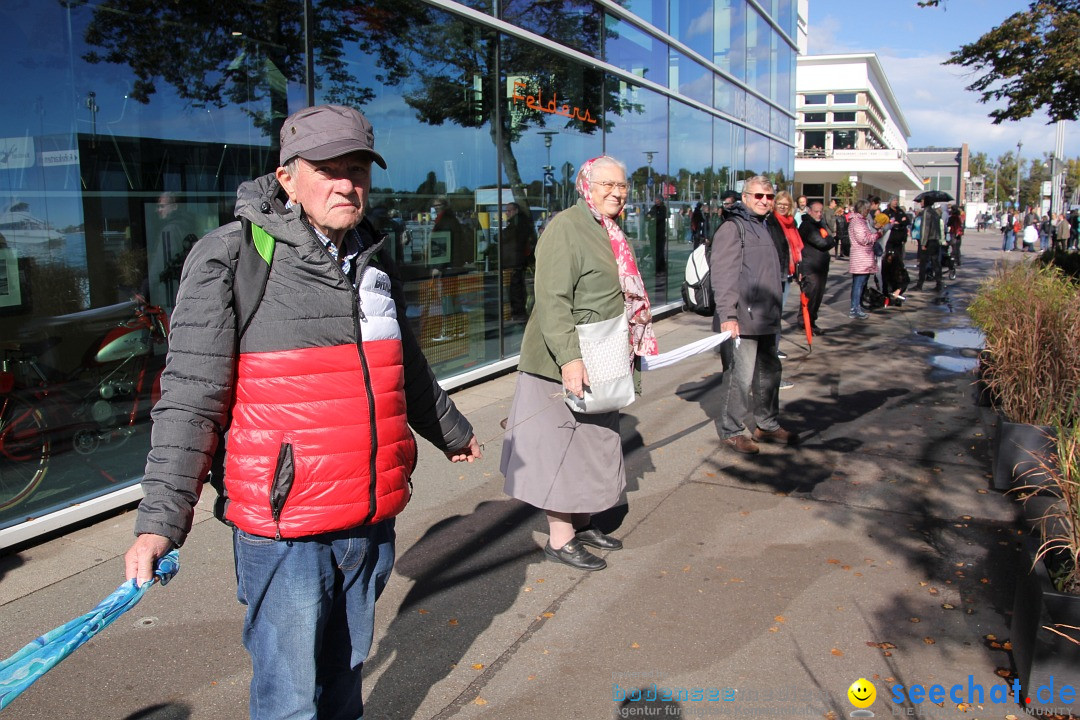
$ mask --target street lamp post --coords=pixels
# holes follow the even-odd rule
[[[1016,186],[1017,210],[1019,213],[1021,201],[1020,189],[1021,165],[1021,157],[1020,155],[1022,147],[1022,141],[1017,141],[1017,177]]]
[[[543,166],[544,174],[543,182],[545,203],[545,209],[548,215],[550,215],[551,206],[551,198],[554,191],[554,181],[553,168],[550,155],[552,143],[552,138],[560,133],[554,131],[542,131],[538,133],[544,137],[544,143],[547,150],[547,164]]]

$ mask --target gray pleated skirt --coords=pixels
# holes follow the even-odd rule
[[[626,482],[619,426],[619,412],[586,415],[573,413],[562,400],[563,388],[561,383],[519,371],[504,438],[500,468],[506,479],[504,487],[506,494],[541,509],[566,513],[596,513],[614,506],[623,498]]]

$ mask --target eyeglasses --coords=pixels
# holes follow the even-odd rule
[[[613,190],[617,189],[622,192],[628,191],[628,184],[623,182],[603,181],[595,181],[595,184],[599,186],[609,193]]]
[[[771,193],[750,193],[748,192],[744,194],[752,197],[757,200],[765,199],[770,201],[775,198],[775,194]]]
[[[789,208],[792,206],[788,203],[776,203],[776,206],[778,209]]]

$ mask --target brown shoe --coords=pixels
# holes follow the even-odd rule
[[[773,443],[777,443],[787,445],[793,445],[797,443],[797,435],[782,428],[770,431],[765,431],[757,427],[753,434],[753,439],[758,442]]]
[[[722,442],[730,447],[736,452],[744,454],[756,454],[760,452],[758,444],[748,436],[740,434],[736,436],[725,438]]]

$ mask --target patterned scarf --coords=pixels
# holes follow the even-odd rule
[[[620,283],[623,292],[626,315],[629,322],[631,339],[635,355],[658,355],[658,345],[652,326],[650,304],[643,281],[627,239],[615,220],[599,212],[592,199],[590,185],[593,165],[606,155],[588,160],[583,166],[578,175],[576,188],[578,193],[586,202],[592,215],[606,230],[617,264]]]

